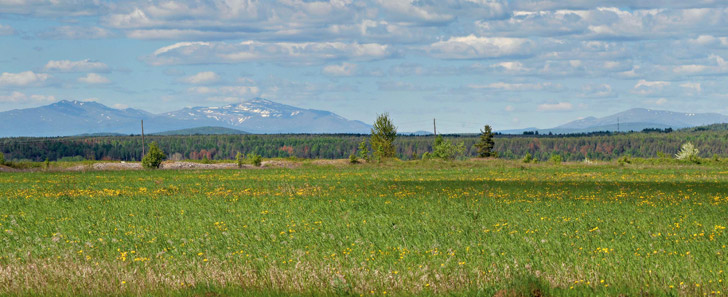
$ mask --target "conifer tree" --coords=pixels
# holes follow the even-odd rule
[[[495,143],[494,144],[492,128],[488,125],[485,125],[484,129],[481,132],[479,142],[475,145],[478,151],[478,157],[495,157],[496,153],[493,151]]]

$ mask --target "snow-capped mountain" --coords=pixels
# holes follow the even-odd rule
[[[208,126],[225,127],[255,133],[369,133],[371,127],[359,121],[351,121],[327,111],[304,109],[277,103],[265,99],[257,98],[246,102],[219,107],[195,107],[162,114],[153,114],[137,109],[115,109],[96,102],[70,101],[61,101],[41,107],[0,112],[0,137],[33,136],[62,136],[99,133],[140,134],[140,121],[144,120],[145,133],[152,133]]]
[[[228,127],[255,133],[370,133],[370,127],[362,122],[358,121],[351,121],[328,111],[304,109],[277,103],[263,98],[256,98],[239,104],[232,104],[220,107],[201,107],[187,108],[177,111],[163,114],[167,117],[190,122],[205,123],[214,123],[219,126]]]

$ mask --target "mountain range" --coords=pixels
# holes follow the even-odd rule
[[[719,123],[728,123],[728,116],[715,113],[689,113],[639,108],[635,108],[604,117],[599,118],[595,117],[588,117],[569,122],[553,128],[542,129],[538,128],[531,128],[497,131],[506,134],[521,134],[526,131],[538,131],[540,135],[549,133],[558,134],[589,133],[589,132],[606,131],[618,132],[639,131],[649,128],[654,128],[663,129],[670,128],[677,129],[707,125]]]
[[[140,121],[144,120],[145,132],[149,134],[162,133],[171,131],[189,129],[203,127],[218,127],[232,129],[245,133],[370,133],[370,126],[362,122],[349,120],[328,111],[299,108],[260,98],[256,98],[245,102],[218,107],[193,107],[160,114],[154,114],[141,110],[129,108],[125,109],[115,109],[96,102],[72,101],[65,100],[41,107],[0,112],[0,128],[0,137],[33,136],[59,136],[104,134],[141,134]]]
[[[245,102],[216,107],[191,107],[171,112],[156,114],[137,109],[115,109],[96,102],[88,101],[61,101],[41,107],[0,112],[0,137],[37,136],[116,135],[141,134],[140,121],[144,120],[145,132],[149,134],[168,135],[213,134],[240,134],[251,133],[262,134],[285,133],[354,133],[369,134],[371,126],[359,121],[349,120],[329,111],[305,109],[278,103],[262,98],[256,98]],[[521,134],[525,131],[537,131],[541,134],[552,133],[556,134],[585,133],[599,131],[640,131],[647,128],[669,128],[678,129],[720,123],[728,123],[728,116],[715,113],[689,113],[636,108],[601,118],[589,117],[577,120],[552,128],[545,129],[531,128],[497,131],[506,134]],[[420,131],[416,135],[426,135],[430,132]]]

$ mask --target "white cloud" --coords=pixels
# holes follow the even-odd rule
[[[430,54],[437,58],[450,59],[464,59],[491,58],[528,55],[532,52],[533,42],[527,39],[521,38],[495,37],[478,37],[474,35],[459,37],[451,37],[447,40],[443,41],[439,41],[431,44],[428,50]]]
[[[666,87],[672,83],[665,81],[647,81],[643,79],[638,81],[635,85],[632,92],[636,94],[645,95],[653,94],[662,90]]]
[[[513,105],[508,105],[505,107],[505,111],[511,112],[515,110],[515,107],[511,106]]]
[[[582,87],[582,92],[583,90],[582,96],[584,97],[603,98],[616,96],[610,84],[587,84]]]
[[[95,15],[100,12],[100,8],[104,5],[102,1],[57,0],[2,0],[0,3],[0,13],[28,15],[60,17],[70,17]]]
[[[199,87],[193,87],[188,89],[189,92],[196,93],[202,95],[222,95],[229,96],[246,97],[255,96],[260,94],[260,89],[256,86],[232,86],[210,87],[201,86]]]
[[[673,72],[677,74],[694,75],[719,74],[728,72],[728,63],[720,56],[712,54],[706,59],[708,60],[703,60],[704,64],[690,64],[677,66],[673,68]]]
[[[11,35],[15,34],[15,31],[13,27],[5,25],[0,24],[0,36]]]
[[[71,26],[59,26],[61,27],[56,27],[48,31],[39,33],[38,36],[42,38],[49,39],[68,39],[72,40],[85,39],[99,39],[112,37],[113,35],[110,31],[104,28],[99,27]]]
[[[531,69],[525,67],[523,63],[515,61],[509,61],[505,62],[501,62],[491,65],[494,69],[506,72],[507,73],[525,73],[530,71]]]
[[[145,57],[145,61],[152,65],[227,63],[237,63],[255,61],[265,61],[293,65],[310,65],[323,63],[327,61],[348,60],[368,61],[382,59],[390,57],[394,54],[388,45],[372,43],[365,44],[336,42],[303,42],[299,43],[287,42],[272,42],[244,41],[239,43],[215,42],[182,42],[158,49],[152,55]]]
[[[55,96],[37,95],[27,95],[17,91],[15,91],[7,95],[0,95],[0,102],[7,103],[24,103],[29,102],[34,103],[55,102],[56,100]]]
[[[724,47],[728,47],[728,37],[717,37],[710,35],[701,35],[696,38],[692,39],[689,39],[688,42],[701,46],[711,46]]]
[[[69,72],[87,72],[91,71],[96,72],[109,72],[109,67],[105,64],[101,62],[86,59],[78,61],[62,60],[52,60],[47,63],[44,68],[46,71]]]
[[[416,5],[415,0],[377,0],[378,4],[388,11],[394,13],[398,16],[403,18],[406,20],[410,20],[419,21],[427,23],[432,23],[447,22],[454,19],[453,15],[439,13],[433,7]]]
[[[203,72],[200,72],[194,75],[183,78],[182,81],[192,84],[208,84],[217,82],[220,80],[220,76],[216,73],[211,71],[207,71]]]
[[[89,84],[107,84],[111,82],[109,79],[96,73],[88,73],[86,76],[78,78],[78,81],[81,82]]]
[[[635,2],[628,5],[618,5],[625,8],[608,7],[618,4],[613,1],[609,2],[596,3],[592,1],[581,1],[576,5],[569,1],[532,1],[532,4],[537,3],[545,4],[550,3],[556,5],[537,5],[524,10],[519,10],[519,4],[513,5],[514,9],[510,17],[502,20],[488,21],[479,20],[474,23],[481,34],[488,35],[497,34],[515,37],[522,36],[572,36],[584,39],[623,39],[651,40],[658,39],[668,39],[674,37],[683,37],[694,31],[702,31],[706,28],[717,28],[727,26],[726,18],[728,11],[719,5],[714,9],[708,3],[697,4],[700,8],[681,9],[669,4],[647,9],[639,8],[639,4]],[[539,6],[543,9],[534,8]]]
[[[336,76],[350,76],[354,75],[357,67],[357,65],[355,64],[345,62],[340,65],[329,65],[324,67],[323,69],[323,73],[327,75]]]
[[[667,103],[668,101],[668,100],[664,98],[659,98],[661,99],[657,99],[654,103],[654,104],[659,105],[663,105]]]
[[[300,40],[304,39],[313,40],[334,33],[327,28],[333,24],[342,24],[346,25],[361,21],[367,14],[358,12],[366,7],[362,2],[349,0],[317,1],[286,0],[278,1],[219,0],[209,1],[131,1],[119,3],[110,14],[102,18],[102,22],[108,27],[125,30],[128,37],[143,39],[209,40],[234,39]],[[338,36],[348,36],[342,31]],[[333,40],[337,38],[326,39]]]
[[[471,84],[466,86],[467,88],[474,89],[497,89],[507,91],[530,91],[553,90],[557,90],[562,88],[562,86],[557,84],[549,83],[513,83],[497,82],[484,85],[478,84]]]
[[[545,103],[538,106],[538,110],[541,111],[566,111],[571,110],[573,109],[573,105],[571,103],[567,102],[559,102],[551,104]]]
[[[680,74],[687,74],[700,73],[705,71],[709,69],[709,67],[705,65],[701,65],[691,64],[689,65],[683,65],[677,66],[673,68],[673,72]]]
[[[688,82],[680,85],[682,87],[693,91],[697,93],[701,93],[702,89],[701,83],[695,83]]]
[[[408,82],[398,81],[379,81],[378,84],[378,89],[382,91],[418,91],[423,90],[423,88],[419,88],[413,84]]]
[[[634,87],[635,88],[645,87],[650,88],[659,88],[664,87],[670,85],[670,82],[662,81],[651,81],[641,80],[636,83]]]
[[[5,72],[0,75],[0,86],[19,86],[19,87],[40,85],[47,81],[50,78],[50,74],[40,73],[36,73],[32,71],[27,71],[19,73],[11,73]]]

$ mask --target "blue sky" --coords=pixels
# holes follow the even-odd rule
[[[439,132],[475,132],[485,124],[493,125],[496,130],[529,127],[547,128],[586,116],[603,116],[635,107],[680,111],[728,113],[728,4],[724,1],[627,1],[544,0],[540,1],[457,0],[342,0],[320,1],[291,0],[269,1],[237,0],[166,1],[0,0],[0,111],[44,105],[60,100],[93,100],[116,108],[138,108],[157,113],[176,110],[188,106],[219,106],[260,97],[300,107],[329,110],[348,118],[371,123],[378,113],[389,112],[401,131],[430,130],[432,118],[437,118]]]

